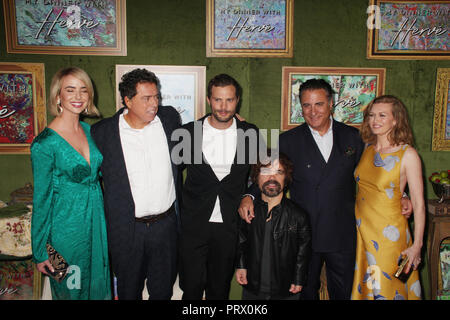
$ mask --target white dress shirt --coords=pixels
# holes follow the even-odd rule
[[[223,130],[212,127],[209,123],[209,118],[206,118],[203,124],[203,135],[202,150],[206,160],[211,167],[219,181],[220,181],[230,173],[231,167],[235,157],[237,145],[237,132],[236,121],[233,117],[233,124],[228,128]],[[209,222],[213,222],[222,223],[223,221],[220,206],[220,201],[218,196],[217,196],[214,208],[210,218]]]
[[[175,200],[175,188],[167,139],[161,122],[158,116],[142,129],[134,129],[127,122],[124,117],[128,110],[119,116],[119,128],[121,143],[132,194],[135,206],[135,217],[141,217],[163,213],[169,209]]]
[[[331,122],[329,128],[326,133],[322,136],[319,134],[320,133],[309,126],[308,126],[310,129],[313,137],[326,163],[327,162],[328,162],[332,149],[333,145],[333,130],[332,132],[333,120],[331,116],[330,118]]]

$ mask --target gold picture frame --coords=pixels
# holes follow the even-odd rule
[[[450,151],[450,68],[438,68],[437,71],[434,114],[433,123],[432,151]]]
[[[275,0],[271,1],[259,0],[239,0],[231,2],[226,0],[206,0],[206,57],[255,57],[278,58],[293,58],[293,52],[294,0]]]
[[[127,56],[126,20],[126,0],[82,1],[64,1],[64,6],[57,4],[60,2],[45,1],[3,0],[5,22],[7,53],[34,54],[84,55]]]
[[[448,16],[450,9],[450,5],[449,1],[435,0],[425,0],[420,1],[412,0],[369,0],[369,6],[367,10],[367,59],[396,60],[450,60],[450,53],[447,49],[447,41],[449,24]]]
[[[333,117],[337,120],[351,126],[359,127],[362,122],[362,112],[367,105],[376,97],[384,93],[386,68],[352,68],[330,67],[298,67],[290,66],[282,68],[282,90],[281,113],[281,130],[286,131],[304,123],[298,92],[300,85],[304,82],[312,78],[318,78],[323,79],[329,82],[335,92],[334,98]]]
[[[0,62],[0,87],[3,94],[0,97],[0,154],[30,154],[30,146],[33,140],[46,126],[47,121],[45,100],[45,87],[44,64],[40,63],[18,63]]]

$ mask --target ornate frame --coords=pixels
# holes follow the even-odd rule
[[[33,138],[39,134],[45,127],[47,122],[45,101],[45,87],[44,64],[40,63],[16,63],[0,62],[0,74],[14,75],[17,74],[31,75],[32,81],[32,97],[33,119],[28,119],[23,117],[17,118],[14,114],[15,112],[18,116],[20,111],[26,108],[21,104],[10,106],[0,106],[0,133],[7,128],[10,123],[10,129],[19,130],[18,126],[10,121],[20,122],[23,129],[24,123],[28,123],[33,126]],[[28,142],[22,143],[18,143],[8,142],[0,143],[0,154],[30,154],[30,146],[32,141],[31,137],[27,137]],[[0,80],[0,86],[7,85],[3,83],[3,85]],[[6,99],[3,94],[1,99]],[[6,101],[0,101],[1,103]]]
[[[359,127],[362,122],[362,111],[372,99],[384,93],[386,68],[351,68],[329,67],[282,67],[282,90],[281,113],[281,130],[289,130],[303,123],[303,121],[292,121],[293,116],[301,112],[301,108],[297,88],[303,81],[312,78],[321,78],[329,81],[336,92],[334,110],[336,120],[341,121],[352,126]],[[345,85],[348,83],[357,87],[350,90],[345,91]],[[358,109],[356,113],[346,112],[346,108]],[[338,111],[343,119],[337,117]],[[357,119],[353,121],[348,121],[345,119]],[[336,106],[340,107],[336,113]],[[374,93],[367,94],[368,90]],[[299,114],[297,118],[303,118]],[[336,99],[341,96],[341,100]],[[336,89],[337,86],[342,89]]]
[[[284,21],[284,29],[280,36],[276,30],[278,21],[275,17],[280,16],[280,11],[276,5],[275,1],[264,1],[264,7],[275,5],[267,9],[261,9],[260,3],[264,0],[206,0],[206,57],[293,57],[293,40],[294,0],[277,0],[276,2],[284,4],[283,8],[285,12]],[[241,32],[251,32],[257,35],[266,33],[272,35],[268,39],[264,37],[260,37],[256,40],[242,36],[238,42]],[[228,33],[231,28],[232,31],[224,41],[226,34],[221,34],[221,31]],[[251,26],[252,21],[256,20],[262,24]],[[229,6],[219,12],[215,7]],[[225,43],[233,44],[229,46],[220,45],[221,41]],[[233,34],[238,36],[232,38]],[[276,48],[269,48],[273,45]],[[236,17],[240,18],[236,21]],[[237,7],[242,4],[242,7]]]
[[[450,68],[438,68],[437,73],[434,114],[433,123],[432,151],[450,151]]]
[[[450,52],[443,50],[430,49],[433,37],[439,37],[443,39],[445,47],[445,37],[448,37],[448,20],[442,19],[446,25],[433,25],[434,21],[428,21],[428,17],[435,19],[445,9],[435,8],[442,5],[447,6],[447,13],[442,16],[449,15],[450,5],[448,1],[431,0],[427,1],[405,0],[370,0],[367,11],[368,15],[367,26],[368,30],[367,37],[367,59],[402,60],[415,60],[419,59],[424,60],[446,60],[450,59]],[[392,5],[392,12],[381,12],[382,5],[387,6]],[[427,11],[431,11],[435,10],[435,14],[430,15],[427,13],[421,14],[420,10]],[[401,44],[408,38],[406,45]],[[382,47],[378,47],[381,43]],[[412,17],[416,19],[409,19]]]
[[[58,6],[53,6],[50,1],[41,3],[15,3],[20,0],[3,0],[6,35],[7,53],[36,54],[79,55],[106,55],[127,56],[126,19],[126,0],[102,0],[97,3],[115,2],[115,9],[109,17],[107,8],[95,7],[92,2],[70,1],[71,5],[62,9]],[[71,45],[63,45],[53,44],[52,41],[64,41],[76,37],[78,41],[72,41]],[[101,42],[105,41],[97,27],[101,28],[105,35],[112,35],[112,44]],[[95,46],[86,36],[91,28],[95,34]],[[46,41],[38,40],[30,41],[30,39],[38,39],[44,31],[46,23],[49,25],[47,34],[43,36]],[[20,5],[20,11],[26,14],[17,20],[16,8]],[[100,15],[100,20],[87,21],[86,15],[95,18]],[[115,23],[113,26],[110,17],[114,16]],[[40,28],[36,21],[42,21]],[[47,5],[50,10],[47,15]],[[74,3],[80,2],[79,6]],[[19,39],[22,34],[23,40]],[[67,31],[60,31],[67,28]],[[81,4],[86,5],[81,8]]]

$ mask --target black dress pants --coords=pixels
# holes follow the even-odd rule
[[[183,300],[202,300],[204,290],[206,300],[228,300],[229,296],[231,280],[234,274],[235,258],[238,238],[237,231],[237,227],[232,227],[219,223],[208,223],[204,228],[196,229],[183,228],[181,233],[180,250],[180,286],[183,291]]]
[[[349,252],[335,252],[327,253],[313,252],[310,263],[308,277],[306,286],[302,289],[302,300],[319,300],[320,276],[323,263],[325,262],[326,266],[327,284],[328,293],[330,300],[349,300],[351,296],[355,263],[355,251]]]
[[[176,215],[173,211],[173,213],[153,223],[135,222],[135,234],[132,252],[128,255],[132,258],[122,264],[120,268],[120,272],[117,276],[117,291],[119,300],[142,300],[142,292],[147,278],[147,288],[149,296],[149,300],[168,300],[172,297],[173,291],[173,286],[176,279],[177,269],[177,228]]]

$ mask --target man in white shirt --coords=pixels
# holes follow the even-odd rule
[[[202,300],[204,290],[206,299],[211,300],[223,300],[229,298],[230,283],[234,272],[238,235],[238,208],[241,194],[245,190],[251,163],[256,163],[258,140],[258,130],[256,126],[239,120],[235,116],[241,93],[241,88],[235,79],[225,74],[216,75],[209,83],[207,100],[213,112],[200,119],[182,127],[187,130],[190,141],[192,162],[184,163],[187,169],[187,175],[183,190],[183,210],[180,249],[180,286],[183,291],[183,299],[192,300]],[[196,161],[198,153],[202,155],[200,161]]]
[[[145,69],[135,69],[124,75],[119,87],[124,107],[112,117],[103,120],[91,127],[92,135],[103,156],[101,171],[103,177],[105,212],[108,230],[108,240],[111,256],[112,269],[117,281],[117,293],[119,299],[132,300],[141,300],[145,281],[150,299],[170,299],[177,271],[178,209],[177,196],[181,190],[181,180],[177,167],[171,162],[170,153],[174,145],[170,139],[172,132],[181,126],[180,116],[174,108],[167,106],[160,106],[160,83],[155,74]]]

